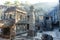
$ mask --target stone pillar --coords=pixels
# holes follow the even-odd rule
[[[29,27],[30,25],[29,30],[35,30],[35,17],[33,12],[30,16],[29,25]]]
[[[30,7],[29,16],[29,30],[35,30],[35,16],[33,8],[33,6]]]
[[[35,28],[35,15],[33,10],[33,6],[31,6],[29,13],[28,11],[29,18],[29,22],[28,20],[29,24],[29,27],[28,36],[32,37],[36,35]]]

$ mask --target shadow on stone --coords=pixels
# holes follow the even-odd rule
[[[46,34],[42,34],[42,35],[41,39],[44,40],[53,40],[53,37],[50,35]]]

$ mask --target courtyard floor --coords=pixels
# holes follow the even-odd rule
[[[41,33],[39,32],[37,32],[37,36],[30,38],[25,37],[27,36],[27,33],[21,35],[15,36],[17,37],[13,40],[41,40],[41,38],[42,34],[48,34],[52,36],[53,38],[53,40],[60,40],[60,33],[58,29],[54,29],[53,31],[44,31]]]

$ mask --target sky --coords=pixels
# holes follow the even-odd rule
[[[35,4],[41,2],[47,2],[51,3],[51,2],[55,3],[59,3],[59,0],[18,0],[18,1],[23,3],[27,2],[31,4]],[[0,5],[1,5],[7,1],[9,1],[13,3],[15,0],[0,0]]]

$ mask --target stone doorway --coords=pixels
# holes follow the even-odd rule
[[[27,30],[29,30],[29,24],[27,24]]]

